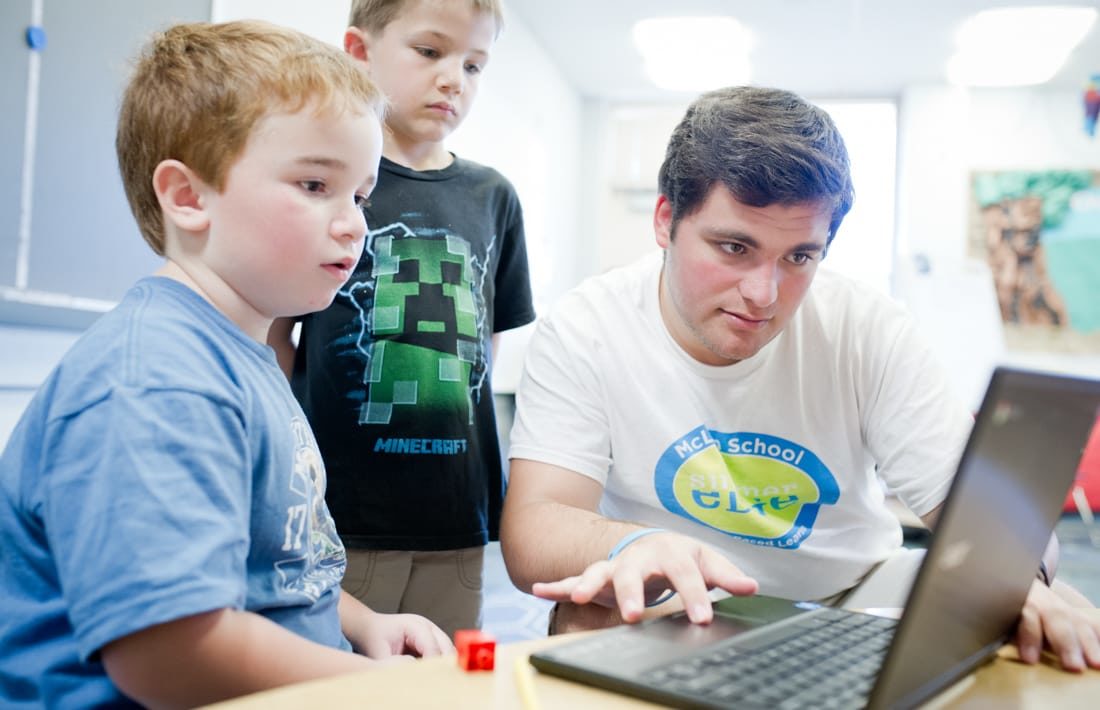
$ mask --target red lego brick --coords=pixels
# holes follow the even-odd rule
[[[458,630],[455,635],[455,643],[458,655],[458,666],[466,671],[493,670],[495,658],[495,640],[492,635],[476,630]]]

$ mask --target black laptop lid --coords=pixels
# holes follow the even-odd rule
[[[1100,381],[999,368],[995,371],[941,514],[927,555],[908,598],[905,611],[871,697],[870,707],[907,707],[915,705],[990,657],[1012,632],[1082,456],[1083,448],[1100,409]]]

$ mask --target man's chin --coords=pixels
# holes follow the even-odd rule
[[[742,342],[720,349],[712,349],[713,354],[722,360],[724,364],[734,364],[753,357],[772,339],[770,337],[765,340],[748,343]]]

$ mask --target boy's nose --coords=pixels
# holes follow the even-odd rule
[[[452,94],[457,94],[463,91],[465,79],[465,75],[462,61],[453,61],[451,62],[444,62],[440,69],[437,82],[440,89]]]
[[[364,238],[367,231],[367,225],[365,216],[359,206],[353,203],[350,209],[346,209],[332,221],[331,232],[335,238],[356,240]]]

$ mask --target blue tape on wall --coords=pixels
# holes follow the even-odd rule
[[[37,26],[30,26],[26,29],[25,38],[28,47],[35,51],[40,51],[46,48],[47,40],[46,33],[43,27]]]

